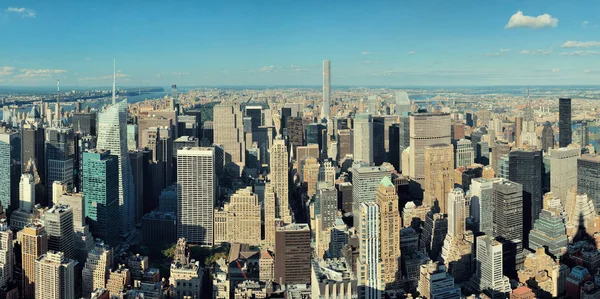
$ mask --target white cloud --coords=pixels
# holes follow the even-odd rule
[[[517,28],[526,28],[537,29],[547,27],[557,27],[558,23],[558,18],[553,18],[550,14],[545,14],[534,17],[524,15],[522,11],[519,11],[513,15],[512,15],[508,22],[504,28],[506,29]]]
[[[558,68],[553,68],[552,71],[552,73],[559,73],[560,71],[560,69]]]
[[[583,71],[585,72],[584,73],[588,74],[594,72],[592,70],[587,69]]]
[[[92,59],[87,57],[83,59],[86,61],[91,61]]]
[[[272,72],[276,71],[275,67],[271,65],[269,66],[265,66],[259,69],[259,71],[264,72]]]
[[[31,79],[35,78],[44,79],[48,79],[54,76],[60,74],[68,72],[66,70],[58,69],[40,69],[36,70],[32,69],[21,69],[19,74],[14,77],[16,79]]]
[[[579,51],[568,52],[564,52],[559,54],[559,55],[564,56],[585,56],[596,55],[600,55],[600,51],[595,51],[587,50],[585,51],[581,50],[577,50]]]
[[[503,53],[505,52],[509,52],[512,50],[510,49],[500,49],[499,51]]]
[[[584,28],[584,29],[588,27],[589,23],[589,21],[585,20],[587,21],[583,21],[582,24],[582,28]]]
[[[0,67],[0,76],[4,76],[13,74],[14,70],[14,67],[2,66],[4,67]]]
[[[553,53],[553,50],[551,49],[547,49],[549,50],[521,50],[519,53],[522,55],[533,55],[544,56],[549,55]]]
[[[567,48],[585,48],[596,47],[600,47],[600,41],[590,41],[586,42],[574,41],[567,41],[560,47]]]
[[[365,55],[371,54],[371,52],[365,51],[364,51],[360,54]]]
[[[36,13],[34,10],[26,8],[20,7],[8,7],[6,10],[6,12],[15,13],[20,15],[23,17],[29,17],[33,18],[36,17]]]
[[[417,53],[414,51],[409,51],[408,54],[410,55],[414,55]]]

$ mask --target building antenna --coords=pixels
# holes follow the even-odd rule
[[[113,59],[113,78],[112,95],[112,103],[113,105],[116,104],[116,98],[115,94],[116,88],[116,59]]]

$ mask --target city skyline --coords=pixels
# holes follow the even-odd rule
[[[599,21],[594,21],[593,11],[599,4],[589,0],[577,7],[562,3],[540,1],[496,3],[476,6],[466,2],[454,3],[395,3],[380,1],[345,8],[336,3],[325,4],[309,1],[301,4],[264,1],[256,3],[206,3],[200,8],[183,1],[178,5],[147,3],[143,6],[109,1],[92,5],[74,3],[68,5],[21,1],[0,6],[0,35],[11,46],[0,49],[0,86],[50,86],[59,78],[65,86],[110,86],[112,77],[109,70],[110,59],[115,58],[119,61],[118,80],[122,86],[170,85],[279,85],[318,86],[321,82],[321,60],[333,60],[332,86],[418,86],[445,85],[452,86],[566,84],[597,84],[600,72],[592,66],[600,60]],[[39,55],[39,49],[45,49],[44,55]],[[79,29],[84,23],[86,31]]]

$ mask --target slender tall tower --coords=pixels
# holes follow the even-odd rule
[[[276,195],[276,218],[280,218],[286,223],[291,223],[291,219],[289,207],[288,164],[288,154],[284,139],[276,139],[273,144],[270,150],[271,152],[271,170],[270,177],[271,183],[274,187]]]
[[[360,240],[360,245],[359,252],[361,253],[357,261],[358,289],[359,287],[360,298],[373,299],[382,299],[381,294],[385,288],[384,271],[384,266],[381,257],[380,212],[379,206],[373,202],[360,203],[359,217],[362,218],[360,222],[366,225],[359,226],[360,232],[359,236]]]
[[[386,176],[381,181],[376,192],[376,202],[380,209],[380,217],[381,257],[384,267],[384,274],[385,288],[392,290],[401,288],[401,281],[400,260],[401,254],[399,245],[400,243],[400,235],[401,219],[398,204],[398,197],[396,192],[396,188],[393,184],[390,178]]]
[[[5,287],[9,282],[13,280],[14,259],[13,246],[13,234],[4,218],[0,222],[0,287]]]
[[[48,251],[48,239],[47,234],[43,225],[39,223],[30,223],[22,230],[22,266],[23,270],[22,293],[23,298],[34,298],[35,286],[35,260]]]
[[[571,98],[559,98],[559,147],[567,147],[571,142],[572,135],[571,120]]]
[[[373,143],[372,141],[373,137],[373,123],[372,116],[369,114],[362,113],[356,115],[354,122],[354,161],[359,161],[364,163],[369,164],[373,163],[374,158]]]
[[[331,60],[324,60],[323,63],[323,101],[322,114],[322,118],[329,118],[330,114],[330,104],[331,82]]]
[[[97,148],[109,150],[111,154],[118,157],[119,195],[119,204],[122,224],[120,225],[121,233],[126,234],[134,228],[134,221],[135,201],[133,183],[133,177],[128,153],[127,142],[127,115],[128,103],[126,99],[116,104],[115,92],[116,72],[115,70],[113,81],[113,104],[98,114],[98,133]]]

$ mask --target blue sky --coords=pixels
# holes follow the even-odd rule
[[[34,85],[51,86],[59,77],[63,86],[107,86],[111,85],[112,59],[116,58],[119,71],[118,86],[159,85],[318,85],[322,84],[321,63],[326,58],[332,60],[332,85],[376,85],[399,86],[428,85],[509,85],[600,84],[600,0],[567,1],[552,0],[504,1],[311,1],[176,1],[133,0],[127,1],[53,1],[1,0],[0,5],[0,86]]]

